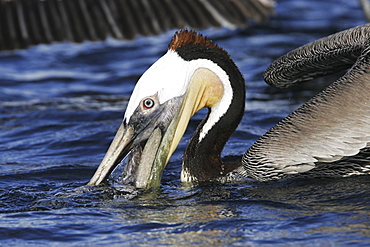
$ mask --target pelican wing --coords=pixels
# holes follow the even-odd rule
[[[275,87],[284,88],[290,87],[298,83],[303,82],[322,76],[348,69],[354,64],[365,48],[369,44],[370,32],[370,24],[366,24],[343,31],[315,41],[300,47],[275,60],[266,70],[264,74],[264,78],[267,83]]]
[[[81,42],[85,40],[104,40],[109,36],[119,39],[132,39],[137,35],[149,35],[162,33],[169,29],[175,29],[187,27],[198,29],[214,26],[222,26],[229,27],[246,26],[248,18],[257,21],[265,20],[273,10],[273,0],[235,0],[231,1],[217,0],[212,1],[194,0],[100,0],[31,0],[9,0],[0,2],[0,50],[9,50],[28,47],[32,45],[61,41]]]
[[[340,165],[343,159],[350,160],[350,157],[356,155],[365,150],[370,140],[370,47],[364,49],[354,65],[345,75],[280,122],[258,140],[243,156],[243,165],[239,171],[246,176],[261,180],[268,180],[280,178],[290,174],[302,173],[318,167],[326,167],[330,170],[330,165]],[[343,59],[341,54],[338,59]],[[328,47],[334,45],[329,43]],[[320,54],[316,54],[320,58]]]

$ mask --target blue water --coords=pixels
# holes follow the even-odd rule
[[[301,245],[305,246],[370,245],[370,177],[362,176],[339,179],[306,179],[265,183],[250,181],[220,184],[214,183],[203,184],[196,187],[185,187],[179,181],[182,153],[193,130],[205,112],[196,115],[165,171],[160,189],[144,192],[121,186],[118,180],[108,187],[91,187],[85,186],[99,164],[121,121],[128,98],[139,76],[164,53],[174,30],[155,37],[141,37],[132,42],[111,40],[104,42],[77,44],[62,43],[36,46],[26,50],[0,52],[0,245],[13,246],[64,246],[131,245],[220,246]],[[276,123],[323,88],[333,77],[308,83],[292,90],[280,90],[268,87],[261,79],[264,69],[278,56],[303,44],[338,31],[367,22],[356,0],[327,0],[323,1],[285,0],[278,2],[275,14],[268,23],[258,25],[252,24],[249,30],[210,29],[201,31],[228,51],[245,76],[247,88],[247,99],[244,119],[224,150],[223,157],[240,157],[256,139]]]

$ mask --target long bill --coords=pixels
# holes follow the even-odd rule
[[[180,123],[184,122],[188,122],[191,116],[188,114],[183,114],[183,108],[176,112],[164,131],[159,128],[150,129],[149,138],[136,145],[134,144],[137,137],[131,127],[125,127],[124,122],[119,128],[106,154],[95,173],[87,185],[98,185],[105,181],[113,171],[118,164],[129,154],[129,159],[124,170],[124,179],[131,183],[137,188],[143,188],[147,189],[157,187],[159,187],[164,168],[178,144],[187,126]]]
[[[117,132],[106,154],[95,173],[87,185],[98,185],[105,180],[106,180],[111,173],[114,169],[130,151],[132,149],[133,129],[131,128],[125,128],[125,124],[122,123]]]
[[[129,159],[126,165],[123,173],[124,183],[130,182],[137,188],[142,188],[146,189],[159,187],[164,169],[187,127],[191,114],[185,112],[188,110],[185,103],[181,105],[174,113],[169,123],[165,128],[165,132],[158,127],[149,129],[143,131],[150,131],[149,138],[135,145],[135,139],[137,136],[134,131],[130,126],[126,127],[124,123],[120,126],[106,154],[95,173],[87,185],[98,185],[105,181],[113,171],[118,164],[129,154]]]

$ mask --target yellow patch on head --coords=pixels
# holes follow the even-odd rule
[[[211,107],[215,106],[219,102],[222,97],[224,93],[224,87],[220,80],[220,79],[216,74],[211,71],[207,69],[200,69],[194,74],[199,78],[194,78],[199,81],[197,82],[200,83],[205,83],[206,85],[204,92],[203,91],[202,101],[204,105],[203,107]]]
[[[208,69],[204,68],[198,68],[194,73],[192,77],[182,105],[179,116],[176,129],[170,149],[171,155],[175,149],[180,141],[186,129],[190,119],[196,112],[205,107],[212,107],[218,104],[222,98],[224,93],[224,87],[219,77],[215,73]],[[169,156],[167,160],[168,162]]]

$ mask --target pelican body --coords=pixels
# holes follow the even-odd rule
[[[195,131],[184,153],[181,175],[181,181],[186,182],[208,181],[220,178],[232,171],[237,171],[243,176],[263,181],[298,175],[309,176],[346,176],[370,173],[370,166],[366,155],[370,138],[370,96],[369,51],[368,41],[370,29],[368,24],[344,31],[308,44],[293,51],[276,60],[265,72],[265,79],[269,84],[279,87],[289,87],[297,83],[345,69],[350,68],[344,76],[292,113],[270,130],[248,149],[240,161],[226,163],[221,160],[221,152],[227,141],[242,119],[245,102],[245,86],[243,76],[226,51],[216,45],[208,39],[192,31],[183,30],[175,34],[168,47],[167,53],[151,66],[140,78],[132,94],[125,113],[123,121],[103,160],[88,184],[97,185],[105,181],[116,166],[128,155],[128,161],[123,174],[123,181],[143,189],[159,187],[163,171],[186,129],[190,119],[199,109],[208,108],[208,114]]]

